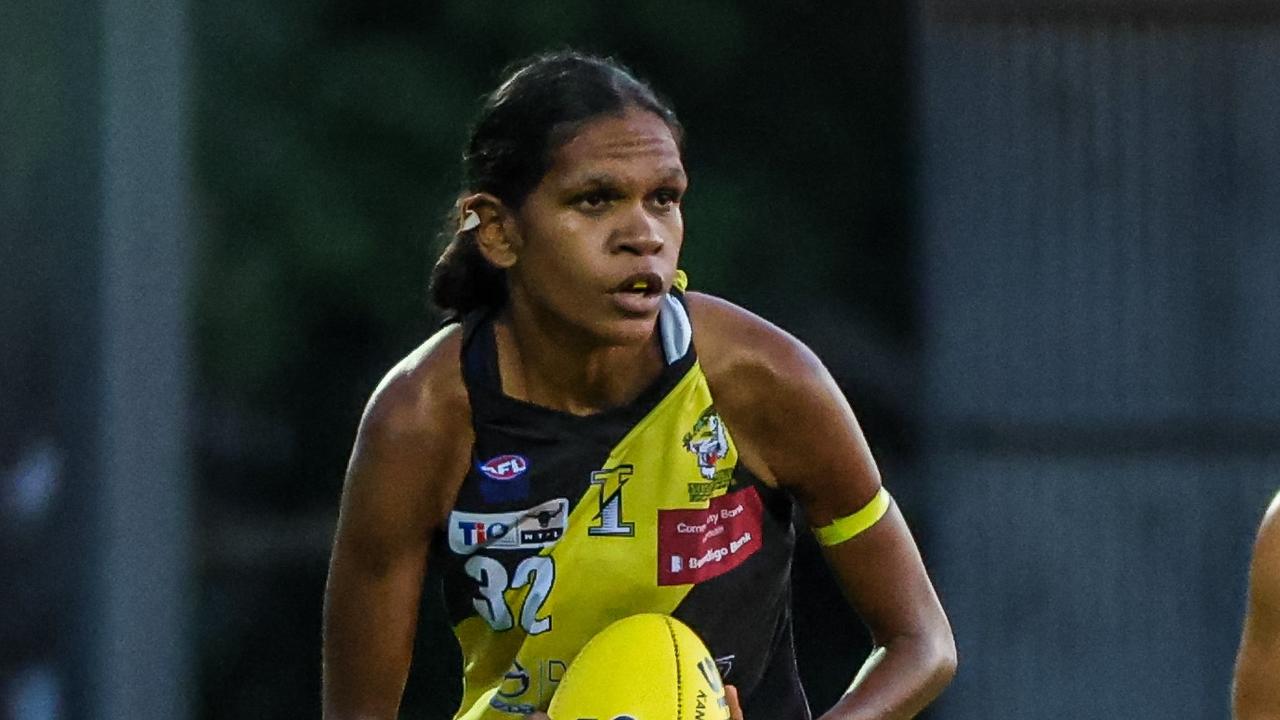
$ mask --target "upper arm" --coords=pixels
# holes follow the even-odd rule
[[[326,717],[395,717],[410,659],[427,556],[432,536],[448,512],[467,465],[470,431],[464,391],[460,392],[447,356],[447,337],[432,357],[411,357],[388,374],[373,395],[362,418],[346,474],[325,595],[324,630],[324,704]]]
[[[1233,703],[1236,717],[1242,720],[1274,720],[1280,717],[1280,684],[1275,681],[1280,675],[1280,495],[1276,495],[1263,521],[1255,545],[1250,570],[1248,606],[1235,675]]]
[[[812,527],[819,527],[858,511],[874,498],[881,486],[880,473],[852,409],[827,370],[806,346],[776,327],[725,302],[695,294],[690,303],[698,334],[700,351],[717,406],[745,459],[757,458],[758,469],[799,500]],[[950,629],[904,519],[893,505],[878,523],[851,539],[823,549],[852,605],[880,643],[902,636],[924,637],[941,651],[954,653]]]
[[[821,526],[863,507],[878,491],[882,482],[870,449],[851,407],[830,374],[811,350],[781,329],[725,301],[690,292],[691,315],[696,328],[701,361],[717,405],[750,468],[766,482],[780,486],[798,498],[813,526]]]
[[[420,556],[451,504],[456,485],[449,480],[459,467],[465,469],[463,440],[470,428],[453,427],[441,400],[432,389],[420,386],[420,379],[393,371],[374,393],[361,420],[345,477],[334,552],[360,561],[374,569],[402,555]]]

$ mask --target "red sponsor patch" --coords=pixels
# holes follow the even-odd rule
[[[736,568],[761,547],[763,539],[763,505],[754,487],[747,488],[711,499],[706,509],[680,509],[658,510],[658,585],[671,585],[703,582]]]

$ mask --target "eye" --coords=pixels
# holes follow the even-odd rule
[[[679,204],[681,199],[681,195],[679,191],[674,189],[661,189],[654,193],[653,198],[654,204],[663,209],[669,209]]]
[[[594,189],[582,193],[574,197],[571,204],[581,210],[587,212],[599,212],[605,210],[611,203],[619,198],[619,193],[606,189]]]

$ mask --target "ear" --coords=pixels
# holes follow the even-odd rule
[[[520,240],[513,214],[500,199],[488,193],[477,193],[459,200],[459,228],[475,225],[469,232],[475,233],[477,245],[482,255],[495,267],[506,269],[514,265],[518,259]],[[476,218],[470,217],[473,212]]]

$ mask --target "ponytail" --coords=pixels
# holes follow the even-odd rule
[[[430,281],[430,294],[433,304],[445,311],[447,321],[456,321],[469,312],[484,307],[498,307],[505,303],[507,296],[506,280],[504,271],[492,265],[481,253],[476,239],[477,229],[454,233],[432,269]]]

